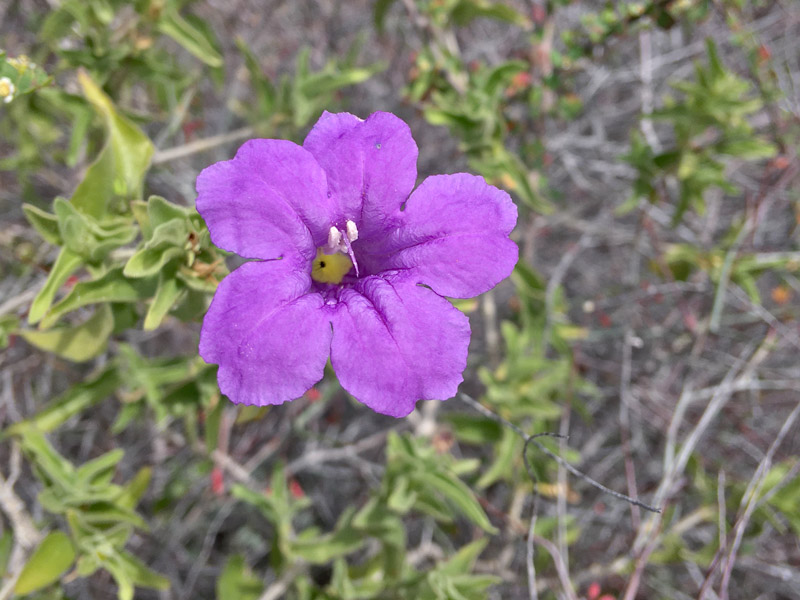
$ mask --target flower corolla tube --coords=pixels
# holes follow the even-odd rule
[[[218,364],[219,389],[234,403],[272,406],[301,396],[322,378],[328,358],[344,390],[376,412],[400,418],[409,414],[421,399],[445,400],[455,395],[467,362],[470,329],[467,317],[444,297],[469,298],[489,290],[509,275],[518,257],[517,246],[509,237],[518,213],[508,194],[486,183],[483,178],[463,173],[428,177],[415,190],[418,150],[408,126],[392,113],[376,112],[364,121],[351,114],[324,113],[300,146],[287,140],[256,139],[245,142],[232,160],[216,163],[203,170],[197,178],[197,208],[217,246],[252,260],[241,265],[220,283],[202,325],[199,352],[207,362]]]

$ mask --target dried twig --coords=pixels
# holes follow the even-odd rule
[[[535,556],[534,533],[537,520],[538,495],[534,493],[529,527],[528,532],[528,536],[526,540],[526,567],[528,579],[529,600],[538,600],[538,593],[536,583],[536,573],[534,561]]]
[[[561,438],[560,434],[547,432],[530,435],[526,434],[522,429],[495,413],[464,393],[460,393],[459,397],[471,406],[488,417],[510,428],[526,441],[523,448],[523,460],[529,476],[535,480],[535,476],[527,456],[528,445],[533,444],[541,451],[549,456],[574,475],[607,494],[655,513],[660,513],[661,509],[647,504],[639,500],[613,490],[596,481],[570,464],[561,457],[552,452],[540,443],[536,438],[543,437],[550,437]]]
[[[722,600],[727,600],[731,574],[743,538],[744,532],[756,508],[760,492],[764,485],[771,466],[773,457],[800,414],[800,403],[798,403],[786,419],[776,437],[755,472],[742,499],[743,511],[734,528],[734,537],[733,542],[721,568],[722,572],[719,595]]]
[[[283,597],[285,593],[288,589],[292,582],[306,567],[305,563],[298,562],[291,567],[274,583],[264,590],[258,600],[277,600]]]
[[[252,137],[256,134],[256,129],[250,126],[247,126],[225,133],[197,140],[175,147],[163,150],[156,151],[152,160],[152,165],[158,165],[198,153],[207,151],[219,146]]]
[[[18,497],[13,488],[20,474],[21,455],[19,446],[16,441],[12,441],[11,446],[10,472],[7,480],[0,473],[0,508],[13,526],[14,532],[14,545],[7,569],[9,575],[0,589],[0,600],[10,598],[27,556],[40,541],[43,535],[35,525],[22,500]]]

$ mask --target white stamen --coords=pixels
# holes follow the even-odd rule
[[[351,220],[348,220],[346,223],[347,236],[349,241],[352,242],[356,241],[358,238],[358,230],[355,223]]]
[[[334,226],[332,226],[329,231],[328,238],[328,248],[333,251],[337,251],[341,245],[342,237],[342,233]]]

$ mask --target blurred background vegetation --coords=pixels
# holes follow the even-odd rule
[[[797,599],[800,586],[800,362],[800,246],[800,4],[793,0],[652,0],[607,3],[589,0],[332,0],[285,2],[274,0],[3,0],[0,17],[0,598],[256,599]],[[214,369],[196,355],[199,322],[219,281],[236,264],[213,245],[193,205],[195,175],[251,137],[301,139],[324,109],[366,116],[376,110],[393,111],[408,122],[420,147],[419,176],[468,170],[509,191],[519,206],[520,261],[510,280],[476,300],[456,303],[471,319],[473,335],[462,395],[445,403],[429,402],[401,421],[374,414],[348,398],[331,374],[299,400],[276,408],[235,407],[218,394]],[[654,514],[599,492],[524,439],[538,432],[557,432],[570,438],[539,438],[547,448],[609,487],[664,509]]]

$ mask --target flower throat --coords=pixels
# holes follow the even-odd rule
[[[317,249],[316,257],[313,262],[311,276],[315,282],[331,284],[340,284],[347,273],[354,267],[357,276],[359,271],[357,262],[354,255],[351,243],[358,239],[358,231],[354,221],[348,220],[343,231],[335,226],[330,228],[326,245]]]

